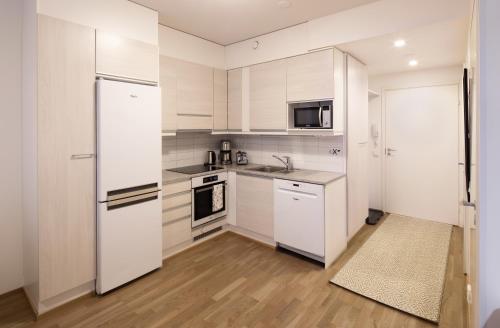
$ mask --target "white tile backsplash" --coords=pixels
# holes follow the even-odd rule
[[[163,169],[168,169],[178,167],[201,164],[207,161],[207,151],[214,150],[218,153],[220,141],[222,139],[220,135],[211,135],[207,133],[178,133],[177,136],[167,137],[162,138]]]
[[[343,136],[334,137],[300,136],[260,136],[232,135],[228,137],[232,142],[232,146],[235,151],[240,150],[246,151],[250,162],[269,165],[281,165],[279,161],[272,157],[273,154],[280,156],[290,156],[293,167],[301,169],[310,169],[326,171],[345,172],[345,160],[343,142]],[[333,147],[341,150],[339,154],[335,156],[330,153]]]
[[[232,140],[233,156],[237,150],[242,150],[247,152],[250,163],[273,165],[281,165],[279,161],[272,157],[273,154],[280,156],[290,156],[293,167],[300,169],[310,169],[326,171],[345,172],[345,157],[343,143],[343,137],[289,136],[230,135],[212,135],[204,133],[180,133],[174,137],[163,137],[163,169],[202,164],[206,161],[207,151],[212,150],[216,151],[218,157],[220,140],[227,139]],[[331,154],[332,148],[341,149],[340,153],[336,156]]]

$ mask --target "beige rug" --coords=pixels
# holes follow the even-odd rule
[[[353,256],[330,281],[335,284],[374,300],[414,315],[438,323],[439,318],[452,226],[446,224],[394,215],[390,215]]]

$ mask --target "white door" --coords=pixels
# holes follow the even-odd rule
[[[386,211],[393,213],[457,225],[459,210],[458,202],[459,196],[458,173],[458,118],[459,112],[458,99],[458,85],[412,88],[386,91],[385,103],[386,123]]]

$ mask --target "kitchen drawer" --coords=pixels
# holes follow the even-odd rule
[[[187,241],[191,240],[192,237],[191,232],[191,218],[187,218],[185,219],[179,220],[165,224],[163,227],[163,249],[165,250],[180,244]]]
[[[315,194],[323,193],[324,189],[324,186],[322,185],[292,181],[288,180],[276,179],[275,178],[274,183],[277,188],[283,189],[300,192],[304,193]]]
[[[182,192],[189,191],[191,190],[191,180],[187,180],[179,182],[175,183],[169,184],[163,186],[163,196],[166,196]]]
[[[191,191],[187,191],[179,194],[175,194],[170,196],[167,196],[163,198],[163,210],[171,209],[184,205],[190,205],[191,203]]]
[[[177,220],[182,218],[189,217],[190,220],[191,218],[191,204],[188,204],[188,205],[164,211],[163,212],[163,222],[169,222]]]

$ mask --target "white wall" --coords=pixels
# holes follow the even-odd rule
[[[247,66],[258,63],[289,57],[306,53],[309,49],[308,38],[308,24],[304,23],[288,28],[245,41],[239,42],[225,47],[226,68],[229,69]],[[256,40],[260,43],[257,49],[252,49]]]
[[[500,199],[500,98],[499,88],[500,84],[500,20],[498,16],[500,12],[500,2],[496,0],[480,0],[479,5],[479,98],[480,105],[479,122],[480,127],[479,140],[479,288],[480,306],[479,313],[481,328],[493,311],[500,308],[500,262],[498,253],[500,249],[500,213],[498,203]]]
[[[225,58],[224,47],[220,45],[180,31],[161,25],[159,25],[159,48],[160,55],[166,56],[213,67],[224,69],[225,67]]]
[[[369,122],[370,126],[375,125],[379,132],[379,136],[375,138],[369,133],[370,146],[369,155],[370,196],[369,201],[370,208],[383,209],[383,185],[382,162],[384,154],[384,134],[382,120],[382,107],[384,96],[383,91],[387,89],[393,89],[439,85],[450,84],[458,84],[462,76],[462,67],[458,66],[415,71],[400,73],[375,76],[369,76],[369,88],[382,96],[373,98],[369,102]]]
[[[21,170],[22,164],[21,104],[22,96],[21,89],[22,27],[22,11],[23,5],[22,1],[1,0],[0,5],[0,43],[2,47],[0,54],[0,71],[2,75],[0,82],[0,97],[2,104],[0,108],[0,161],[1,165],[0,174],[0,294],[21,287],[23,283],[22,231],[22,197],[21,184],[22,174]]]
[[[46,15],[103,30],[117,34],[121,36],[157,45],[158,43],[158,12],[126,0],[38,0],[38,13]]]
[[[22,43],[23,47],[22,52],[22,165],[23,237],[23,258],[24,288],[32,304],[38,303],[38,229],[37,206],[37,157],[36,144],[37,127],[36,123],[37,83],[37,16],[36,12],[37,0],[23,0],[23,15],[22,20],[23,24]]]
[[[306,23],[233,44],[226,47],[226,68],[230,69],[302,54],[308,51],[383,35],[431,24],[435,22],[467,17],[469,7],[468,0],[422,0],[418,1],[408,0],[382,0],[331,15],[312,20]],[[255,51],[253,46],[255,39],[261,43]]]

